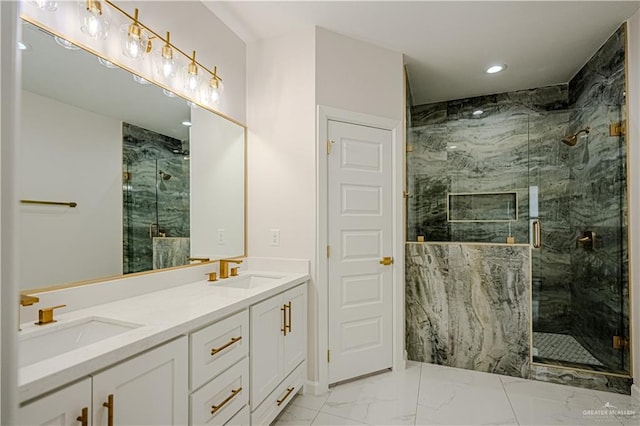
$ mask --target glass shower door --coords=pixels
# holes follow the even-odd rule
[[[626,196],[626,142],[624,137],[610,135],[610,124],[622,121],[621,106],[599,105],[581,109],[560,111],[531,117],[529,151],[530,213],[541,225],[541,247],[532,251],[532,282],[533,356],[534,362],[621,373],[629,373],[628,279],[627,273]]]

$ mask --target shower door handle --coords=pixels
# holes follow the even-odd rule
[[[539,219],[534,219],[532,222],[532,235],[533,233],[532,242],[532,247],[536,249],[540,249],[542,244],[541,239],[541,223]]]

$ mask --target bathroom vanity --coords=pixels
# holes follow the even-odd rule
[[[57,312],[57,323],[41,326],[23,322],[19,340],[20,353],[19,386],[20,409],[19,424],[48,424],[52,421],[67,425],[119,425],[142,424],[174,425],[225,424],[269,424],[304,385],[306,364],[306,303],[308,274],[265,271],[243,271],[237,277],[211,282],[204,280],[181,285],[67,313]]]

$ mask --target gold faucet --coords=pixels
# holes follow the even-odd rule
[[[20,306],[31,306],[40,301],[39,297],[34,296],[30,296],[26,294],[21,293],[20,296],[20,303],[19,301]],[[21,310],[19,306],[18,311],[18,331],[22,331],[20,326],[21,322],[20,318],[21,316]]]
[[[220,278],[223,279],[229,278],[229,263],[240,264],[244,261],[241,259],[222,259],[219,261],[220,265]]]
[[[39,325],[44,325],[57,322],[54,318],[54,314],[53,313],[54,309],[66,307],[66,305],[60,305],[56,306],[45,308],[39,310],[39,321],[34,324]]]
[[[34,304],[39,302],[39,298],[35,296],[30,296],[26,294],[20,294],[20,305],[23,306],[30,306]]]

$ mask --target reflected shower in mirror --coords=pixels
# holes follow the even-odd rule
[[[118,67],[115,62],[100,58],[72,44],[56,42],[56,37],[32,24],[23,23],[23,40],[30,48],[22,54],[21,142],[18,146],[18,197],[22,199],[76,203],[75,209],[61,205],[20,204],[18,243],[20,251],[19,279],[21,290],[97,280],[129,273],[186,265],[190,257],[222,258],[245,255],[244,180],[245,148],[245,127],[205,109],[189,106],[187,101]],[[204,152],[209,158],[194,159],[193,151]],[[207,203],[224,197],[225,203]],[[227,157],[216,154],[229,151]]]

